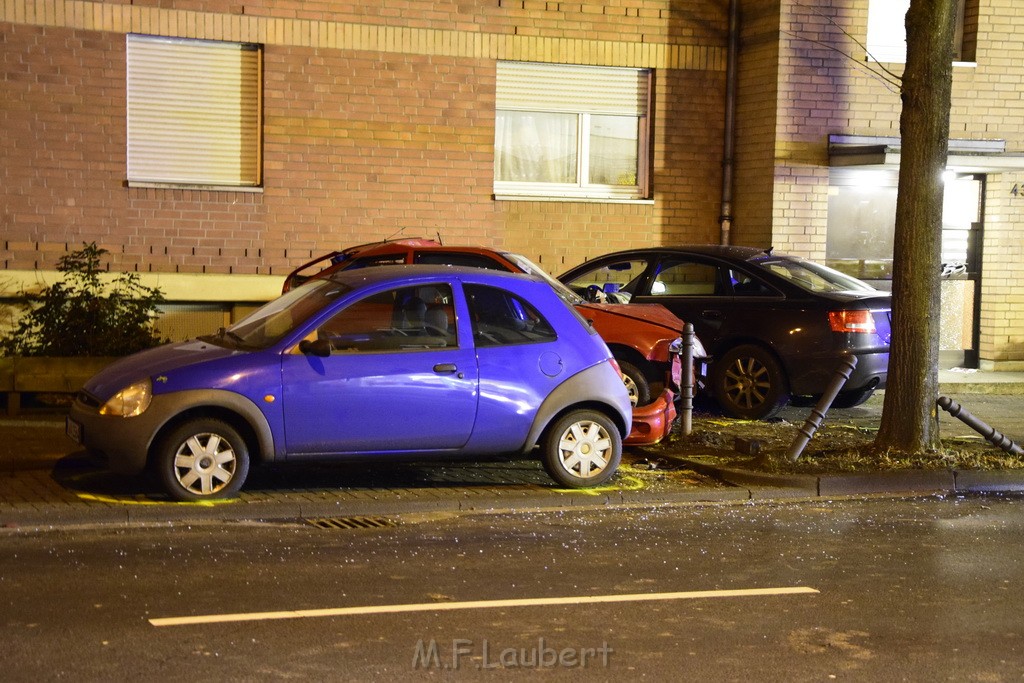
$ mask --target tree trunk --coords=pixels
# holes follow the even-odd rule
[[[937,414],[941,239],[943,196],[942,176],[947,158],[952,70],[955,0],[912,0],[906,17],[907,57],[902,83],[901,156],[894,242],[892,344],[880,429],[875,441],[875,449],[920,454],[940,447]]]

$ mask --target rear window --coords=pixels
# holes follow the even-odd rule
[[[864,282],[817,263],[795,259],[777,259],[768,258],[755,261],[757,265],[808,291],[815,292],[872,292],[876,291]]]
[[[514,294],[498,288],[480,285],[465,285],[473,327],[473,334],[476,345],[480,347],[518,344],[551,342],[557,339],[555,331],[548,321],[530,304]]]

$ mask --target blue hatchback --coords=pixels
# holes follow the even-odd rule
[[[301,286],[214,335],[145,351],[119,360],[92,378],[78,395],[68,418],[68,433],[92,451],[105,454],[112,469],[125,474],[153,468],[173,499],[189,501],[234,496],[246,480],[250,462],[368,457],[443,458],[527,454],[538,448],[546,470],[561,486],[584,487],[602,484],[614,474],[621,459],[621,443],[631,424],[630,401],[615,363],[600,336],[544,282],[528,276],[473,269],[430,266],[400,266],[342,272]]]

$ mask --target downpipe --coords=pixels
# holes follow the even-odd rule
[[[945,396],[940,396],[937,400],[938,406],[953,416],[956,417],[983,436],[989,442],[1007,453],[1019,456],[1024,454],[1024,450],[1013,441],[972,414],[955,401]]]
[[[846,355],[835,372],[828,386],[802,427],[798,430],[798,434],[791,445],[787,453],[787,459],[791,462],[797,461],[808,443],[822,423],[828,410],[856,367],[858,360],[856,356]]]

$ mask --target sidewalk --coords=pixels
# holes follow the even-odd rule
[[[916,495],[933,493],[1024,492],[1024,471],[965,472],[920,470],[839,475],[769,475],[728,467],[696,457],[686,458],[636,449],[626,451],[620,472],[608,486],[583,491],[556,488],[536,460],[482,463],[382,464],[327,463],[254,467],[243,493],[235,500],[203,504],[169,502],[146,476],[127,480],[95,466],[64,434],[63,416],[55,414],[28,414],[19,418],[0,419],[0,529],[43,528],[70,525],[306,519],[345,524],[354,520],[418,513],[455,513],[467,511],[557,509],[633,505],[729,503],[768,499],[793,499],[872,494]],[[940,372],[940,394],[950,396],[981,416],[971,405],[980,404],[1012,438],[1023,439],[1019,416],[1024,405],[1024,373]],[[864,406],[836,413],[833,417],[876,425],[882,398],[874,398]],[[943,434],[975,434],[968,427],[947,416],[940,423]],[[791,409],[791,423],[806,416],[809,409]]]

